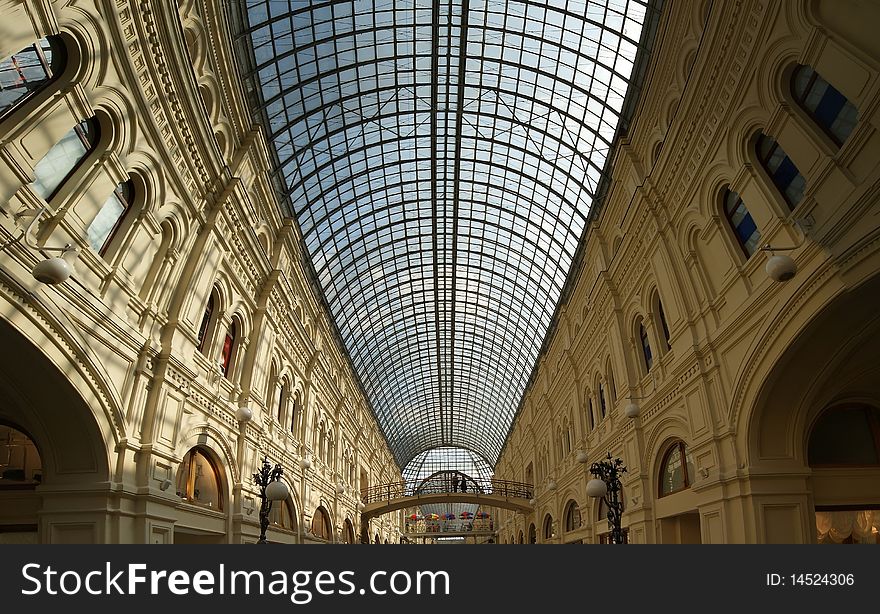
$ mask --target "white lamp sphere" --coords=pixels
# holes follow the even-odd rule
[[[357,506],[357,510],[360,512],[362,512],[365,508],[365,506],[363,502],[358,502]]]
[[[300,467],[305,470],[311,468],[312,464],[310,460],[306,457],[303,457],[299,462]]]
[[[765,270],[768,276],[775,281],[780,282],[784,282],[790,280],[795,276],[797,269],[796,265],[793,259],[788,256],[782,255],[775,255],[767,259],[765,266]]]
[[[69,263],[61,257],[54,257],[42,261],[36,264],[33,269],[32,273],[35,279],[42,283],[52,285],[62,283],[68,279],[72,274],[73,270]]]
[[[607,494],[607,486],[605,482],[597,478],[593,478],[587,483],[586,492],[588,496],[596,498],[603,497]]]
[[[630,418],[634,418],[638,416],[640,412],[640,408],[638,404],[634,402],[631,402],[626,405],[624,412],[626,417]]]
[[[588,456],[586,452],[582,450],[580,451],[579,451],[576,457],[576,461],[581,464],[584,464],[588,462]]]
[[[554,480],[550,480],[548,484],[548,490],[553,491],[557,490],[557,485],[555,481]]]
[[[337,485],[335,490],[337,494],[342,495],[345,491],[345,486],[341,483],[337,484]]]
[[[240,422],[247,422],[251,420],[253,416],[253,412],[250,407],[246,405],[242,405],[237,408],[235,414],[236,419]]]
[[[529,504],[532,506],[535,506],[536,502],[536,499],[533,498],[529,500]]]
[[[286,500],[289,495],[289,490],[286,484],[281,480],[274,480],[266,488],[266,494],[267,498],[273,501]]]

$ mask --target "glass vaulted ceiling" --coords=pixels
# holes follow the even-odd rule
[[[237,0],[232,18],[239,21],[237,48],[247,70],[245,85],[275,152],[275,185],[298,221],[319,282],[355,368],[401,468],[428,449],[447,446],[471,450],[494,466],[549,327],[586,222],[624,103],[647,8],[638,0],[365,0],[351,1]]]

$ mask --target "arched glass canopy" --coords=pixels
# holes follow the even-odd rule
[[[641,0],[370,0],[325,2],[298,0],[239,0],[230,12],[249,100],[273,147],[275,186],[299,223],[317,278],[366,393],[401,468],[424,451],[448,445],[471,450],[495,464],[547,332],[582,235],[622,113],[646,18],[656,19],[656,11]]]

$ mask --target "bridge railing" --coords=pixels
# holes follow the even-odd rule
[[[510,498],[532,499],[535,487],[531,484],[506,480],[491,479],[459,478],[453,479],[453,474],[429,478],[421,482],[408,482],[402,481],[377,485],[361,490],[361,500],[366,504],[397,499],[404,497],[437,494],[469,494],[492,495]]]

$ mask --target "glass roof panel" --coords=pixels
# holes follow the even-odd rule
[[[496,462],[548,330],[586,224],[622,112],[648,9],[646,0],[338,0],[331,2],[296,0],[240,0],[234,4],[241,27],[236,44],[255,116],[265,128],[275,159],[274,182],[299,224],[319,283],[368,398],[401,468],[424,453],[456,447],[470,449],[490,466]]]

